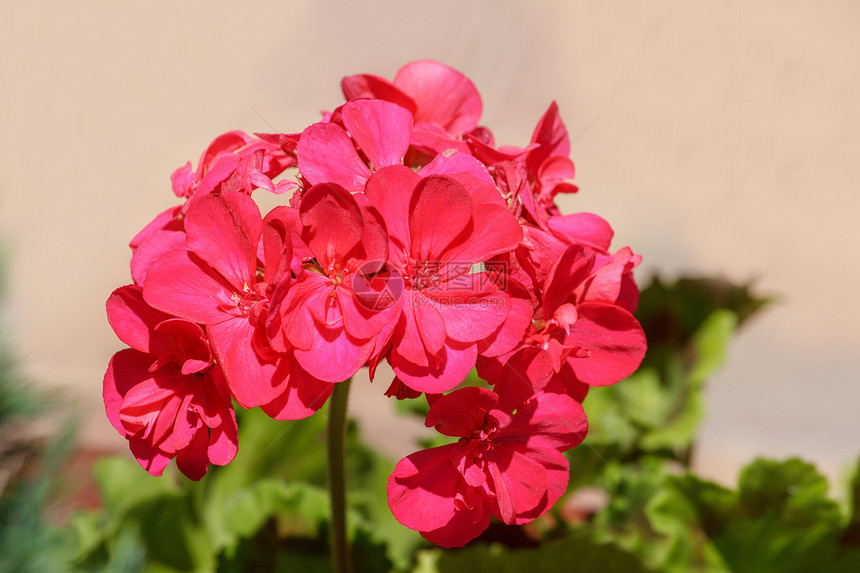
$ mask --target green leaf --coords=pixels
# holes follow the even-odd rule
[[[649,571],[638,557],[613,544],[597,542],[582,531],[573,531],[562,538],[542,543],[538,549],[512,549],[499,544],[475,544],[456,551],[426,550],[419,553],[419,564],[414,573],[456,573],[460,572],[479,573],[555,573],[561,571],[598,571],[608,573],[633,573]]]
[[[328,518],[328,497],[326,491],[303,483],[286,484],[277,480],[263,480],[246,489],[236,492],[228,501],[225,516],[225,527],[236,536],[245,538],[251,536],[259,530],[267,520],[276,515],[283,524],[281,533],[288,536],[317,537],[321,526]]]
[[[97,461],[93,470],[105,512],[109,515],[119,518],[127,511],[136,505],[151,499],[174,493],[177,489],[167,476],[159,477],[154,477],[149,474],[137,464],[125,458],[117,457],[109,457]]]

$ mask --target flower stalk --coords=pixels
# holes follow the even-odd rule
[[[327,433],[327,447],[331,512],[330,535],[330,548],[333,570],[337,573],[351,573],[351,554],[347,538],[346,519],[345,449],[347,403],[351,379],[335,384],[330,400]]]

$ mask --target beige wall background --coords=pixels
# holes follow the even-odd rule
[[[127,241],[158,212],[175,203],[168,180],[172,169],[197,156],[214,136],[229,129],[297,131],[340,102],[339,79],[346,74],[369,72],[390,77],[404,62],[430,56],[460,69],[474,80],[484,97],[484,121],[503,143],[524,144],[549,101],[556,99],[573,136],[580,192],[562,204],[566,212],[594,211],[616,227],[616,246],[629,245],[645,257],[638,276],[643,285],[651,275],[721,274],[735,281],[756,280],[761,292],[778,295],[781,301],[746,329],[732,349],[730,363],[708,388],[709,410],[697,461],[702,470],[721,479],[733,479],[737,466],[758,453],[780,456],[802,454],[834,476],[860,451],[860,283],[855,253],[860,244],[858,178],[860,151],[860,4],[853,1],[690,1],[628,2],[477,0],[339,2],[300,0],[285,2],[3,2],[0,9],[0,237],[6,252],[7,288],[2,317],[25,373],[38,383],[72,395],[84,413],[84,438],[89,444],[124,447],[102,414],[101,379],[109,357],[121,346],[107,326],[103,304],[112,289],[129,281]],[[383,388],[364,388],[354,402],[359,409],[377,407]],[[368,430],[382,436],[388,429],[370,417]]]

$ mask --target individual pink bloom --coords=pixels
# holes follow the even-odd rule
[[[149,270],[144,285],[144,296],[148,303],[161,310],[204,325],[233,396],[245,407],[265,405],[285,396],[292,398],[279,411],[279,415],[299,418],[309,416],[324,403],[331,391],[331,385],[305,376],[301,377],[301,385],[291,378],[293,359],[287,348],[275,349],[267,335],[267,320],[270,301],[278,288],[287,289],[291,280],[292,253],[288,218],[279,218],[288,207],[279,207],[268,215],[264,226],[258,207],[250,197],[241,193],[231,193],[220,196],[208,195],[194,200],[186,215],[187,250],[174,251],[159,258]]]
[[[367,301],[369,284],[383,268],[387,259],[388,239],[381,216],[362,195],[354,196],[337,184],[321,183],[310,188],[302,199],[300,213],[303,240],[313,256],[290,288],[279,308],[282,329],[292,346],[296,361],[312,376],[328,382],[340,382],[350,377],[367,362],[376,343],[376,338],[386,326],[397,319],[399,308],[391,301],[376,307]]]
[[[402,311],[398,323],[391,336],[389,360],[397,376],[414,390],[438,394],[459,384],[475,364],[479,342],[494,334],[513,311],[509,295],[497,286],[485,272],[475,272],[475,265],[514,248],[522,238],[522,231],[516,220],[503,205],[501,198],[491,185],[469,175],[433,176],[422,178],[407,167],[391,166],[380,170],[368,180],[366,195],[383,216],[389,235],[389,263],[403,276],[404,290],[398,303]]]
[[[538,359],[548,375],[561,384],[574,396],[582,395],[582,384],[597,386],[613,384],[633,373],[640,364],[646,349],[646,339],[640,325],[625,305],[629,305],[631,296],[623,287],[623,275],[633,253],[623,250],[617,259],[606,257],[599,264],[593,251],[575,244],[567,249],[552,268],[542,293],[542,303],[525,336],[521,347],[538,349],[536,353],[499,357],[499,363],[516,356],[520,365]],[[492,360],[485,360],[479,366],[483,375],[499,367],[492,365]],[[535,379],[547,379],[537,375]]]
[[[176,318],[152,308],[144,302],[141,287],[130,285],[116,289],[106,303],[108,319],[120,339],[131,347],[114,354],[104,378],[103,394],[107,416],[116,429],[129,441],[130,448],[140,464],[153,475],[161,475],[167,463],[176,456],[178,468],[188,477],[199,481],[205,474],[210,463],[223,466],[232,460],[237,450],[237,428],[231,400],[221,370],[214,360],[203,329],[195,323]]]
[[[340,113],[343,126],[329,122],[322,122],[311,125],[302,133],[297,146],[298,164],[301,175],[312,185],[320,183],[331,183],[336,184],[351,192],[363,191],[364,186],[372,171],[386,166],[401,164],[408,148],[412,127],[412,117],[408,110],[398,105],[382,100],[355,100],[342,106]],[[370,163],[370,168],[358,153],[359,149]]]
[[[395,517],[401,524],[418,531],[428,540],[444,547],[462,546],[485,530],[492,516],[507,524],[521,524],[531,521],[546,512],[565,492],[569,477],[569,464],[562,453],[580,443],[587,433],[587,420],[581,406],[569,396],[541,392],[519,401],[506,399],[492,391],[478,387],[467,387],[438,398],[431,405],[425,423],[445,435],[460,438],[456,443],[417,452],[399,461],[388,481],[389,505]]]
[[[344,95],[348,101],[364,98],[373,98],[393,102],[414,113],[415,127],[412,134],[412,144],[423,153],[431,157],[448,149],[456,149],[468,153],[469,147],[462,139],[463,135],[474,131],[480,137],[485,138],[489,130],[477,128],[483,108],[480,96],[472,81],[455,69],[433,60],[419,60],[405,65],[397,73],[392,82],[378,76],[366,74],[344,77],[341,83]]]
[[[193,198],[214,193],[218,194],[239,191],[250,194],[253,189],[262,188],[274,193],[282,193],[294,188],[297,184],[288,181],[273,183],[272,179],[295,163],[295,158],[287,154],[277,145],[268,141],[255,139],[239,131],[231,131],[217,137],[202,154],[195,171],[190,162],[175,170],[171,177],[174,194],[186,200],[185,204],[173,207],[161,213],[132,239],[129,245],[132,251],[131,272],[134,283],[142,286],[147,271],[153,262],[166,253],[183,248],[185,241],[184,216]]]

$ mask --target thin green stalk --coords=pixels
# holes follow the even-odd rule
[[[346,417],[348,397],[351,379],[336,384],[329,400],[327,443],[330,499],[331,503],[330,548],[334,573],[351,573],[351,554],[347,539],[346,522],[345,452]]]

